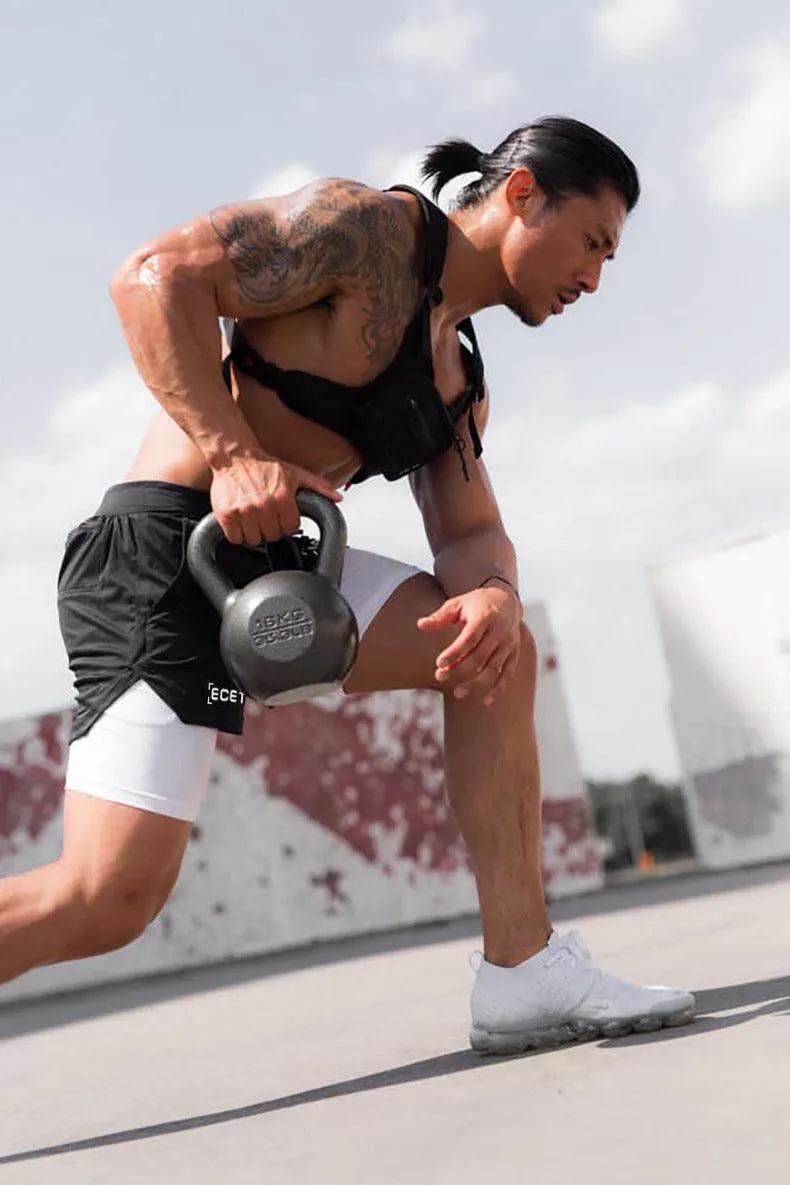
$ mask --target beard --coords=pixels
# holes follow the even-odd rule
[[[505,301],[505,307],[518,318],[521,323],[529,327],[538,327],[543,324],[546,318],[537,314],[527,303],[514,295],[512,298]]]

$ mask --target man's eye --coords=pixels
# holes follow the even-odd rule
[[[589,235],[585,235],[586,244],[587,248],[592,251],[598,251],[600,248],[598,242],[593,238]]]

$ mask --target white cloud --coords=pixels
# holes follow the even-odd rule
[[[114,369],[86,389],[66,395],[51,413],[34,447],[0,457],[0,480],[6,511],[0,519],[0,697],[0,716],[6,717],[59,707],[71,700],[71,684],[58,627],[55,584],[65,537],[71,527],[94,511],[106,486],[122,480],[135,456],[144,429],[158,408],[131,366]]]
[[[0,457],[0,481],[6,503],[25,512],[0,516],[0,546],[3,555],[38,550],[41,544],[58,535],[63,525],[90,511],[105,485],[129,467],[139,447],[142,431],[159,409],[132,366],[122,366],[112,370],[85,389],[67,394],[54,408],[43,427],[35,446]]]
[[[430,184],[420,179],[420,166],[426,150],[417,150],[400,154],[379,151],[371,160],[368,172],[374,185],[385,188],[398,183],[408,185],[421,191],[427,196],[431,197]],[[451,180],[441,192],[438,203],[441,208],[448,210],[457,193],[472,179],[479,177],[479,174],[464,174]]]
[[[732,210],[763,206],[788,201],[790,193],[790,34],[777,40],[756,45],[733,61],[727,82],[727,92],[713,126],[697,150],[696,162],[702,174],[709,199],[713,204]]]
[[[698,383],[658,403],[637,405],[602,417],[586,416],[576,399],[519,412],[519,424],[492,422],[490,450],[496,452],[499,466],[510,478],[503,494],[517,520],[515,500],[539,509],[524,541],[529,564],[562,565],[571,554],[574,563],[647,564],[677,549],[708,542],[718,534],[752,529],[756,520],[770,521],[783,508],[790,519],[790,493],[787,489],[786,441],[790,432],[790,374],[788,370],[754,391],[733,396],[712,383]],[[523,440],[529,440],[529,467],[524,473]]]
[[[396,61],[448,70],[458,70],[470,60],[475,42],[484,27],[483,18],[469,10],[462,10],[450,0],[434,0],[433,5],[408,18],[396,31],[386,38],[381,50]]]
[[[383,188],[399,183],[410,185],[428,194],[428,187],[420,178],[420,165],[425,152],[418,150],[401,153],[388,153],[380,150],[371,160],[369,171],[374,184]]]
[[[262,179],[250,195],[250,200],[254,200],[291,193],[317,179],[318,175],[313,169],[301,163],[294,163]]]
[[[787,486],[786,442],[790,433],[790,370],[751,392],[728,393],[714,383],[698,383],[656,403],[640,403],[611,415],[588,414],[577,397],[552,397],[552,402],[534,403],[499,421],[495,403],[485,451],[503,513],[519,555],[522,588],[527,598],[547,600],[560,642],[575,727],[588,773],[626,775],[648,766],[669,777],[676,773],[666,756],[673,751],[666,708],[668,685],[647,577],[647,567],[699,547],[790,523],[790,492]]]
[[[608,52],[625,57],[638,58],[675,40],[685,27],[688,19],[688,0],[608,0],[593,18],[594,30],[599,40]]]
[[[462,76],[455,102],[464,106],[491,107],[515,95],[517,87],[515,74],[498,62],[495,68],[488,67],[480,50],[480,43],[485,30],[485,19],[479,14],[458,6],[453,0],[434,0],[433,6],[414,14],[380,44],[379,51],[397,63],[439,71],[450,77]]]
[[[482,105],[491,105],[513,97],[517,90],[517,83],[515,75],[511,72],[499,69],[495,71],[481,71],[475,70],[467,82],[467,96],[473,99],[475,103]]]

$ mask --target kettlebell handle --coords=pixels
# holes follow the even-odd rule
[[[317,525],[320,533],[319,554],[315,571],[336,587],[340,586],[347,543],[347,528],[344,516],[336,503],[313,490],[304,488],[297,491],[296,502],[302,516],[309,519]]]
[[[319,554],[315,572],[329,581],[335,587],[339,589],[347,540],[347,529],[344,517],[336,504],[313,490],[304,488],[297,491],[296,500],[301,516],[309,519],[317,525],[320,533]],[[210,513],[201,520],[191,532],[187,545],[188,566],[217,612],[223,614],[239,591],[215,563],[215,553],[224,533],[214,514]]]

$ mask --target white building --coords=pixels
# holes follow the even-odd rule
[[[650,577],[672,685],[671,712],[683,773],[696,851],[703,866],[719,868],[790,857],[790,528],[744,539],[651,569]]]

